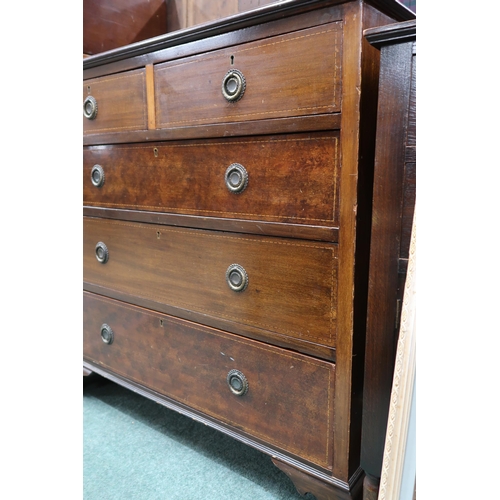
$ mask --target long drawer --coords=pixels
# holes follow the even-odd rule
[[[198,55],[155,65],[154,75],[155,81],[156,122],[157,128],[181,127],[208,124],[332,113],[340,111],[341,95],[342,22],[334,22],[319,26]]]
[[[83,100],[84,104],[83,131],[84,135],[112,132],[119,132],[141,130],[146,130],[148,126],[146,88],[145,68],[83,81]]]
[[[334,364],[319,360],[213,329],[84,292],[84,358],[126,378],[206,414],[289,453],[297,455],[324,468],[331,468],[332,463]]]
[[[337,188],[339,163],[338,132],[324,132],[312,134],[290,134],[292,135],[143,144],[98,146],[84,148],[83,169],[83,185],[84,205],[111,208],[131,209],[203,216],[245,219],[326,226],[338,224],[338,195]]]
[[[236,234],[84,217],[84,281],[114,291],[150,301],[152,307],[162,304],[225,320],[235,324],[266,330],[281,335],[333,347],[335,343],[337,288],[337,245],[333,244],[267,237],[245,236]]]

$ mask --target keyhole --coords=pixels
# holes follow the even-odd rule
[[[158,239],[160,239],[160,234],[162,234],[158,231],[156,232],[157,238]]]
[[[231,61],[231,65],[235,64],[234,63],[234,55],[231,55],[230,57]]]
[[[87,85],[87,89],[89,95],[91,91],[91,89],[90,84],[88,87]]]
[[[153,149],[154,155],[156,157],[158,157],[158,149],[156,147]]]

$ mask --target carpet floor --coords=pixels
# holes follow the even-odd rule
[[[287,476],[275,467],[268,456],[194,420],[162,406],[99,376],[84,377],[83,404],[83,500],[303,500],[312,496],[301,497]]]

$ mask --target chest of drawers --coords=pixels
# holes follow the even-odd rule
[[[96,372],[180,412],[204,422],[271,455],[274,463],[291,477],[300,493],[312,492],[318,499],[360,498],[363,475],[360,465],[361,414],[375,131],[379,53],[362,38],[364,29],[414,17],[396,1],[321,1],[289,0],[86,58],[83,83],[84,309],[83,363],[85,372]]]

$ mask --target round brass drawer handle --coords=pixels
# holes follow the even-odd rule
[[[241,265],[237,264],[233,264],[228,267],[226,273],[226,281],[229,287],[234,291],[240,292],[245,290],[248,285],[248,276],[246,271]]]
[[[109,252],[107,247],[103,242],[99,242],[96,244],[95,251],[96,258],[100,263],[104,264],[108,261],[109,257]]]
[[[102,324],[100,332],[101,337],[104,343],[108,344],[109,345],[113,343],[114,337],[114,333],[109,325],[105,324]]]
[[[229,372],[226,379],[229,387],[232,393],[238,396],[243,396],[247,393],[249,388],[249,384],[247,379],[244,374],[240,371],[232,368]]]
[[[105,179],[105,175],[102,166],[101,166],[97,164],[95,165],[94,165],[91,171],[91,178],[92,184],[96,187],[102,187],[104,183]]]
[[[84,101],[83,106],[83,111],[84,117],[90,120],[94,120],[97,116],[98,108],[96,99],[92,96],[88,96]]]
[[[246,188],[248,184],[248,173],[244,166],[238,163],[232,163],[227,169],[225,173],[225,180],[226,186],[230,192],[237,194],[243,192]]]
[[[222,86],[222,93],[225,99],[230,102],[236,102],[242,98],[246,88],[246,81],[244,76],[242,72],[236,69],[234,69],[227,72],[223,79]]]

